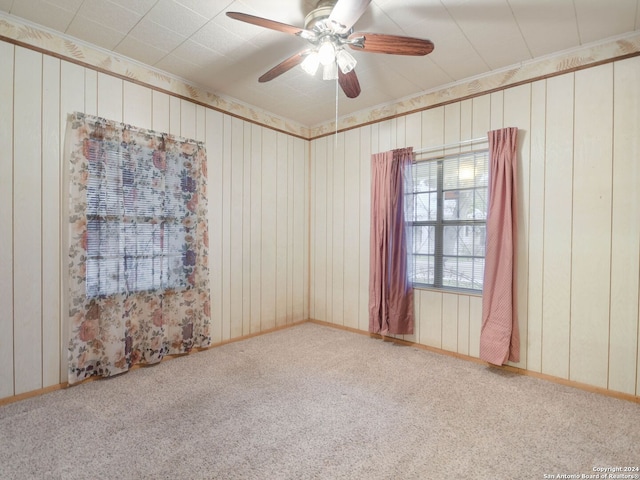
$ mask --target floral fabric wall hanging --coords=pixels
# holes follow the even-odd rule
[[[69,115],[66,138],[66,155],[69,160],[69,379],[70,385],[91,376],[108,376],[124,372],[135,364],[159,362],[165,355],[185,353],[194,348],[211,345],[207,213],[207,160],[204,144],[79,113]]]

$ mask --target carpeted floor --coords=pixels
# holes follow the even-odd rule
[[[139,369],[116,378],[93,382],[0,407],[0,479],[487,479],[536,479],[597,474],[595,467],[640,467],[640,405],[535,379],[329,327],[308,323],[169,361],[150,368]]]

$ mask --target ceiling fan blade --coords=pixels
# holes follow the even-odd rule
[[[259,78],[259,82],[262,83],[270,81],[301,63],[309,52],[309,50],[304,50],[306,51],[299,52],[286,59],[274,67],[264,74]]]
[[[312,31],[275,21],[239,12],[226,12],[227,16],[233,19],[270,29],[294,35],[301,36],[304,38],[315,38],[316,34]]]
[[[393,35],[357,32],[350,35],[348,40],[355,40],[362,38],[362,42],[357,42],[348,45],[355,50],[373,53],[381,53],[399,55],[423,56],[432,52],[434,48],[434,44],[429,40]]]
[[[346,34],[353,26],[362,15],[372,0],[338,0],[329,17],[329,22],[332,23],[335,32],[339,34]]]
[[[349,98],[357,98],[361,91],[360,85],[354,69],[346,74],[342,73],[342,71],[338,68],[338,80],[341,87],[345,94]]]

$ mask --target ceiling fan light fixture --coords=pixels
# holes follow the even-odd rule
[[[348,52],[342,48],[336,53],[336,60],[339,67],[343,74],[347,74],[354,69],[357,63],[356,59]]]
[[[320,62],[324,67],[332,63],[335,63],[336,51],[335,47],[330,39],[326,39],[319,48],[318,53]]]
[[[326,65],[324,65],[323,72],[323,80],[336,80],[338,77],[338,68],[337,63],[334,61]]]
[[[308,74],[313,76],[317,71],[319,66],[320,60],[318,53],[316,51],[312,51],[312,52],[308,54],[301,64],[301,68]]]

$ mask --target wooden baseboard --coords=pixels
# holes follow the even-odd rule
[[[311,323],[347,331],[406,346],[410,346],[420,349],[484,365],[488,367],[540,379],[594,393],[640,404],[640,396],[615,391],[565,379],[508,365],[500,366],[495,366],[477,358],[393,337],[384,336],[349,327],[313,319],[307,319],[235,338],[216,343],[204,348],[195,349],[191,352],[183,355],[171,355],[164,357],[161,363],[167,360],[203,351],[289,328],[306,323]],[[70,387],[67,382],[62,383],[4,398],[0,398],[0,406],[20,401]],[[72,386],[80,385],[83,383],[102,379],[104,377],[91,377]],[[149,367],[149,365],[135,365],[128,371]]]
[[[177,355],[167,355],[160,362],[151,365],[147,364],[138,364],[131,367],[125,374],[134,370],[151,367],[172,359],[192,354],[255,337],[262,335],[293,327],[307,322],[308,319],[283,325],[274,327],[266,330],[219,342],[203,348],[194,348],[191,352]],[[104,377],[94,376],[70,386],[66,381],[58,384],[4,398],[0,398],[0,407],[5,405],[59,390],[78,386],[88,382],[100,380],[109,377]]]
[[[383,336],[350,327],[343,326],[313,319],[308,322],[316,324],[330,327],[365,335],[401,345],[414,347],[420,349],[480,364],[492,368],[528,376],[598,394],[640,404],[640,396],[629,394],[561,378],[508,365],[498,366],[490,364],[478,358],[425,345],[393,337]]]

